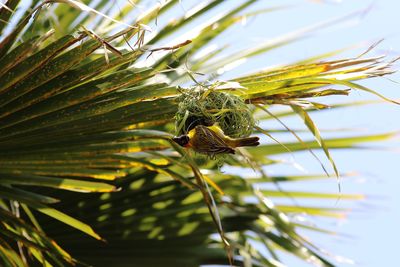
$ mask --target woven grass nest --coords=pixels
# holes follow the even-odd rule
[[[215,123],[219,125],[226,135],[235,138],[242,137],[246,137],[251,134],[255,124],[250,108],[242,99],[234,95],[216,90],[211,88],[195,87],[193,88],[181,90],[181,95],[177,99],[179,103],[177,112],[175,118],[176,134],[179,135],[185,134],[199,124],[209,126]]]

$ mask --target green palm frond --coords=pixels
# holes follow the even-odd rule
[[[350,210],[330,207],[292,204],[275,204],[275,198],[294,198],[360,200],[364,197],[359,194],[332,194],[320,192],[287,191],[262,187],[282,182],[321,180],[325,175],[272,177],[265,174],[263,167],[281,163],[270,156],[322,149],[339,177],[330,149],[357,148],[362,143],[384,140],[392,137],[392,133],[377,135],[324,139],[308,113],[327,108],[325,104],[315,102],[313,98],[347,94],[352,90],[364,90],[388,101],[397,103],[362,85],[356,81],[391,74],[394,61],[381,57],[362,57],[317,62],[313,60],[266,70],[222,82],[217,79],[223,72],[217,70],[242,58],[249,58],[298,40],[308,33],[337,21],[330,21],[300,30],[254,48],[245,48],[235,56],[224,54],[223,48],[202,56],[195,55],[228,29],[233,28],[243,17],[277,11],[283,7],[269,7],[258,12],[247,10],[256,0],[228,5],[222,1],[204,1],[151,33],[148,25],[158,23],[158,16],[177,16],[173,11],[181,1],[165,1],[145,9],[136,1],[126,1],[117,9],[108,1],[32,1],[29,6],[24,1],[8,0],[0,9],[0,166],[0,256],[4,266],[27,266],[33,264],[48,266],[61,266],[79,263],[97,266],[196,266],[210,264],[236,264],[242,266],[282,266],[283,261],[276,251],[284,251],[319,266],[335,266],[333,260],[300,234],[302,228],[329,234],[334,232],[291,220],[293,215],[302,214],[342,219]],[[251,107],[254,117],[262,122],[290,115],[300,115],[316,139],[278,144],[266,142],[257,147],[240,150],[238,155],[224,157],[223,168],[239,170],[235,175],[221,172],[221,162],[194,154],[176,145],[172,140],[181,91],[198,86],[238,96]],[[292,111],[273,114],[268,109],[277,104],[292,107]],[[270,129],[255,128],[253,134],[269,136]],[[224,11],[209,21],[206,15],[223,7]],[[200,27],[187,29],[199,17],[205,21]],[[188,31],[179,38],[175,38],[178,31]]]

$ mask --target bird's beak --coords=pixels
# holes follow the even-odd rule
[[[183,147],[184,147],[188,144],[188,140],[189,141],[187,136],[185,135],[184,135],[177,137],[173,137],[172,140],[176,143]]]
[[[172,140],[179,145],[183,147],[184,145],[182,141],[183,141],[182,138],[182,136],[178,136],[180,137],[173,137]]]

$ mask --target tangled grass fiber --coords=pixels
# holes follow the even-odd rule
[[[211,125],[215,123],[219,125],[226,135],[235,138],[248,136],[252,133],[255,123],[250,107],[241,98],[226,92],[222,92],[217,90],[212,87],[206,88],[197,86],[195,87],[181,90],[181,94],[177,100],[179,103],[178,110],[175,116],[175,120],[176,134],[179,135],[186,133],[195,126],[200,124],[205,125]]]

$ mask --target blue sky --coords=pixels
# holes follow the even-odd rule
[[[358,266],[372,267],[385,266],[396,266],[397,259],[398,241],[400,237],[398,226],[400,219],[400,202],[398,168],[400,161],[399,152],[400,142],[395,139],[388,142],[374,145],[378,150],[332,151],[333,156],[341,172],[358,171],[360,176],[342,180],[343,193],[362,193],[367,195],[367,200],[352,205],[343,200],[338,203],[336,207],[352,207],[354,211],[347,220],[339,222],[316,219],[316,224],[350,236],[342,238],[304,233],[321,247],[334,254],[353,259]],[[351,45],[365,42],[364,47],[349,51],[339,56],[356,56],[377,40],[385,38],[382,44],[369,54],[373,56],[385,54],[392,58],[400,55],[400,36],[398,27],[400,2],[395,0],[367,1],[348,0],[348,1],[332,1],[326,4],[317,4],[305,1],[262,1],[257,6],[269,6],[269,2],[278,5],[291,4],[291,8],[257,17],[245,27],[244,35],[236,40],[244,45],[255,44],[261,41],[324,20],[349,14],[355,11],[369,9],[363,16],[357,15],[345,24],[337,24],[306,39],[268,53],[228,75],[233,75],[256,68],[290,62]],[[320,128],[359,128],[362,135],[400,130],[400,106],[384,103],[383,104],[362,106],[313,115],[313,118]],[[379,78],[361,83],[392,98],[400,99],[400,85],[383,78]],[[314,191],[337,192],[336,181],[310,182],[306,184],[290,186],[286,189],[304,189]],[[295,155],[297,160],[311,173],[320,172],[319,165],[307,154]],[[300,171],[286,166],[280,166],[267,170],[271,173],[279,174],[286,173],[296,174]],[[348,97],[344,101],[355,101],[377,98],[357,91]],[[286,262],[289,266],[309,266],[289,256]],[[299,127],[299,120],[289,119],[286,123],[294,128]],[[390,78],[399,82],[400,74],[394,74]],[[339,262],[337,266],[349,266]],[[334,206],[335,202],[326,204]],[[331,136],[328,132],[323,136]]]
[[[281,48],[274,50],[247,62],[226,74],[224,78],[236,77],[252,71],[274,65],[293,62],[327,52],[357,44],[361,47],[348,51],[335,57],[337,58],[357,56],[375,42],[383,38],[383,42],[367,56],[387,55],[390,59],[400,56],[400,28],[396,27],[399,19],[400,1],[392,0],[368,1],[351,0],[343,1],[327,1],[321,5],[318,1],[290,0],[259,1],[253,9],[289,5],[283,10],[265,14],[249,19],[244,25],[224,33],[217,43],[230,45],[229,49],[235,52],[235,48],[256,46],[260,43],[289,32],[324,21],[340,17],[347,16],[347,20],[336,23],[302,40]],[[397,261],[397,242],[400,238],[400,234],[397,227],[400,220],[400,195],[398,191],[400,180],[398,174],[400,141],[396,138],[387,142],[371,145],[375,150],[355,150],[330,151],[341,173],[356,171],[359,176],[342,179],[341,184],[343,193],[361,193],[367,196],[366,200],[356,203],[341,201],[335,205],[335,201],[310,204],[341,208],[351,208],[353,211],[346,220],[339,221],[316,218],[312,220],[317,226],[343,233],[343,237],[304,232],[304,234],[320,247],[339,257],[349,258],[355,261],[356,266],[372,267],[385,266],[394,266]],[[375,134],[400,130],[400,106],[386,103],[372,105],[360,106],[313,114],[312,117],[320,129],[341,128],[357,128],[356,134]],[[400,85],[385,78],[377,78],[361,83],[391,98],[400,99]],[[281,185],[285,189],[337,193],[337,182],[334,178],[330,180],[288,185]],[[303,166],[308,173],[322,173],[319,164],[307,152],[295,156],[295,160]],[[346,102],[366,100],[377,100],[377,97],[361,92],[353,92],[350,96],[334,98],[334,101]],[[271,174],[302,174],[299,170],[287,165],[268,167],[267,172]],[[309,265],[291,256],[284,255],[285,263],[289,266],[301,267]],[[285,123],[296,130],[304,124],[297,118],[288,118]],[[400,82],[400,74],[390,75],[391,80]],[[183,9],[190,8],[190,1],[181,1]],[[323,132],[324,137],[336,136],[328,132]],[[344,263],[337,263],[337,266],[352,266]],[[276,136],[282,140],[286,140],[287,136]],[[288,159],[288,154],[278,157]],[[354,134],[353,131],[342,134]],[[331,103],[331,98],[324,103]],[[319,158],[325,158],[322,153]]]

